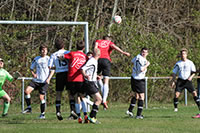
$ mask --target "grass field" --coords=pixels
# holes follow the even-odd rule
[[[192,119],[191,117],[197,113],[198,113],[197,107],[193,104],[189,104],[187,107],[181,104],[179,106],[179,112],[173,112],[173,108],[172,104],[151,104],[148,109],[144,109],[143,114],[145,118],[142,120],[138,120],[134,118],[130,118],[125,115],[125,111],[128,109],[128,104],[110,103],[110,108],[106,111],[103,110],[101,105],[97,118],[102,124],[78,124],[78,122],[74,120],[66,120],[69,113],[65,112],[62,113],[65,118],[63,121],[58,121],[55,115],[55,110],[54,106],[47,106],[46,119],[44,120],[38,120],[39,112],[39,105],[34,105],[33,112],[34,113],[30,114],[24,115],[20,113],[20,107],[12,104],[9,111],[9,116],[5,118],[0,118],[0,133],[45,133],[57,133],[66,132],[73,133],[77,132],[86,133],[107,133],[111,132],[116,133],[139,133],[137,132],[144,133],[195,133],[200,132],[200,119]],[[2,104],[0,108],[2,111]],[[61,109],[65,109],[64,107]]]

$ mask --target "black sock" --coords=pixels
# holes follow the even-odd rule
[[[137,116],[140,116],[142,114],[143,108],[143,100],[138,100],[138,105]]]
[[[44,113],[45,111],[45,103],[41,104],[40,105],[41,113]]]
[[[76,112],[75,109],[75,100],[70,100],[70,110]]]
[[[25,100],[27,104],[28,108],[31,104],[31,98],[25,98]]]
[[[177,108],[178,106],[178,102],[179,104],[178,99],[179,98],[174,98],[174,108]]]
[[[60,112],[61,102],[62,101],[57,101],[56,99],[56,113],[59,112]]]
[[[193,97],[193,98],[199,109],[200,111],[200,99],[196,96]]]
[[[128,110],[130,111],[128,112],[132,112],[132,111],[134,108],[136,104],[137,99],[134,97],[131,99],[131,103]]]
[[[95,117],[96,119],[96,115],[98,111],[98,106],[95,104],[93,104],[91,114],[90,112],[90,116],[91,118]]]

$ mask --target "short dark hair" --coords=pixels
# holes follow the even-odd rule
[[[141,50],[141,52],[144,50],[148,50],[148,48],[147,47],[143,47]]]
[[[55,42],[55,48],[59,50],[60,49],[64,48],[64,43],[61,39],[57,39]]]
[[[47,45],[41,45],[39,48],[40,51],[42,51],[42,49],[47,48],[48,49]]]
[[[76,46],[77,46],[77,50],[83,50],[85,47],[85,42],[84,41],[80,41]]]
[[[188,52],[188,50],[186,48],[182,48],[180,51],[181,54],[184,50],[187,54]]]
[[[86,56],[87,54],[87,56],[91,54],[93,55],[93,52],[89,51],[90,52],[87,52]]]
[[[106,36],[103,36],[104,41],[105,40],[110,39],[112,39],[112,36],[105,35]]]

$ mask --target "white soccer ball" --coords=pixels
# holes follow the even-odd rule
[[[114,16],[113,19],[114,23],[120,24],[122,21],[122,20],[121,16]]]

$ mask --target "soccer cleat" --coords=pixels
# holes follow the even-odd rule
[[[78,118],[78,123],[82,124],[82,122],[83,122],[81,117]]]
[[[59,121],[63,120],[63,117],[62,117],[60,112],[57,112],[56,115],[58,120],[61,120]]]
[[[71,120],[75,120],[73,116],[71,115],[66,119]]]
[[[8,114],[6,113],[7,114],[2,114],[2,117],[7,117]]]
[[[32,112],[32,109],[31,108],[27,108],[22,112],[23,114],[30,113]]]
[[[200,118],[200,114],[196,114],[198,115],[191,117],[194,118]]]
[[[89,120],[87,115],[85,115],[84,118],[84,123],[89,123]]]
[[[126,112],[126,113],[129,117],[133,117],[134,116],[132,111],[131,113],[128,109]]]
[[[44,114],[40,114],[39,119],[45,119],[45,115]]]
[[[104,110],[107,110],[108,108],[107,102],[104,102],[103,104]]]
[[[136,119],[144,119],[143,115],[139,115],[141,116],[136,116]]]
[[[101,124],[101,122],[100,122],[95,118],[94,117],[92,118],[88,117],[88,119],[91,123],[96,124]]]
[[[178,108],[174,108],[174,112],[178,112]]]

